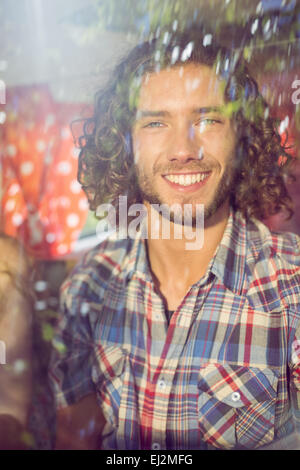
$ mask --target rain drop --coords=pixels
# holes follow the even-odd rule
[[[259,2],[256,8],[256,13],[260,13],[262,10],[262,2]]]
[[[90,307],[88,303],[87,302],[83,302],[80,308],[80,314],[84,316],[88,314],[90,310]]]
[[[257,19],[256,18],[251,27],[251,34],[254,35],[258,27],[259,20]]]
[[[203,159],[203,147],[201,147],[198,152],[198,158],[199,160]]]
[[[20,374],[26,370],[27,366],[25,361],[21,359],[17,359],[14,363],[13,367],[14,371],[16,374]]]
[[[173,64],[178,60],[179,54],[180,49],[179,46],[175,46],[172,52],[171,63]]]
[[[211,45],[212,41],[212,34],[206,34],[203,39],[203,46],[205,47],[209,45]]]
[[[269,30],[271,22],[269,18],[264,27],[264,32],[266,35]]]
[[[168,44],[169,38],[169,33],[167,30],[164,34],[163,40],[163,44],[166,45]]]
[[[48,283],[46,281],[40,280],[36,282],[34,288],[36,292],[42,292],[46,290],[48,285]]]
[[[35,310],[37,311],[41,311],[46,309],[47,308],[47,304],[45,300],[39,300],[35,302]]]
[[[0,111],[0,124],[4,124],[6,120],[6,114],[3,110],[1,113]]]
[[[184,61],[185,61],[190,58],[194,45],[194,44],[192,41],[188,43],[186,47],[183,51],[181,56],[181,60]]]

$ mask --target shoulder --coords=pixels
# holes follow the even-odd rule
[[[1,272],[5,272],[16,275],[23,276],[27,275],[29,268],[29,261],[24,248],[22,244],[18,240],[7,235],[3,233],[0,233],[0,268]]]
[[[61,288],[61,298],[62,302],[72,303],[74,299],[84,299],[88,301],[92,301],[98,302],[104,292],[108,287],[112,280],[116,278],[122,278],[123,274],[123,266],[131,251],[134,240],[130,239],[117,240],[114,236],[110,236],[84,255],[81,261],[75,267],[64,282]]]
[[[31,304],[33,300],[33,294],[30,279],[30,272],[31,268],[30,261],[26,253],[23,245],[17,240],[0,232],[0,302],[2,306],[2,312],[0,310],[0,315],[4,311],[3,302],[7,303],[9,299],[15,302],[19,302],[23,301],[26,303]],[[23,313],[20,306],[19,314]]]
[[[247,238],[248,242],[247,257],[247,264],[252,287],[256,290],[260,289],[264,290],[264,295],[268,295],[272,298],[271,292],[277,292],[287,305],[298,311],[300,306],[300,237],[295,234],[286,232],[279,233],[270,231],[266,225],[256,220],[252,220],[248,225]]]
[[[294,267],[297,271],[300,267],[300,237],[294,233],[284,232],[273,232],[263,223],[257,220],[251,220],[247,225],[247,237],[250,250],[255,257],[261,258],[263,253],[267,257],[273,259],[279,263],[287,266]]]

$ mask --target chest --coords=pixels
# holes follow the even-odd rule
[[[254,307],[247,298],[233,294],[218,283],[191,289],[183,298],[169,324],[166,320],[163,301],[152,285],[132,284],[129,289],[107,297],[93,328],[96,362],[93,379],[99,389],[99,396],[107,413],[107,419],[113,428],[118,427],[117,442],[122,447],[149,448],[154,443],[160,442],[161,448],[198,448],[202,441],[221,448],[231,448],[238,444],[257,446],[272,440],[276,429],[280,427],[280,422],[275,422],[275,404],[277,415],[285,418],[288,404],[287,378],[286,374],[289,349],[286,326],[287,312],[277,307],[269,311],[260,306]],[[128,412],[134,425],[128,438],[126,419]],[[254,430],[257,435],[253,441]],[[217,432],[211,435],[213,428]]]
[[[197,365],[206,362],[232,362],[236,364],[250,364],[277,367],[283,367],[288,359],[287,335],[288,313],[280,304],[273,304],[271,309],[260,304],[253,306],[245,296],[236,295],[217,282],[200,286],[194,286],[188,292],[180,294],[173,303],[168,304],[169,310],[176,310],[168,324],[166,317],[164,300],[157,293],[153,285],[143,285],[137,281],[126,291],[122,291],[117,295],[108,295],[102,308],[101,316],[97,317],[93,329],[95,337],[103,344],[121,346],[132,356],[132,349],[142,357],[147,353],[153,363],[159,360],[163,354],[164,360],[175,355],[179,360],[193,362]]]

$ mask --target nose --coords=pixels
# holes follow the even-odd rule
[[[174,161],[187,162],[193,160],[199,159],[199,152],[200,150],[199,143],[196,144],[195,133],[191,126],[185,126],[187,127],[174,128],[172,136],[169,143],[169,147],[168,158],[170,161]]]

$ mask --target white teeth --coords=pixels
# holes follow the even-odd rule
[[[197,183],[204,180],[207,176],[207,173],[197,173],[199,174],[185,175],[167,175],[164,177],[170,181],[170,182],[178,184],[182,186],[188,186],[197,182]]]

